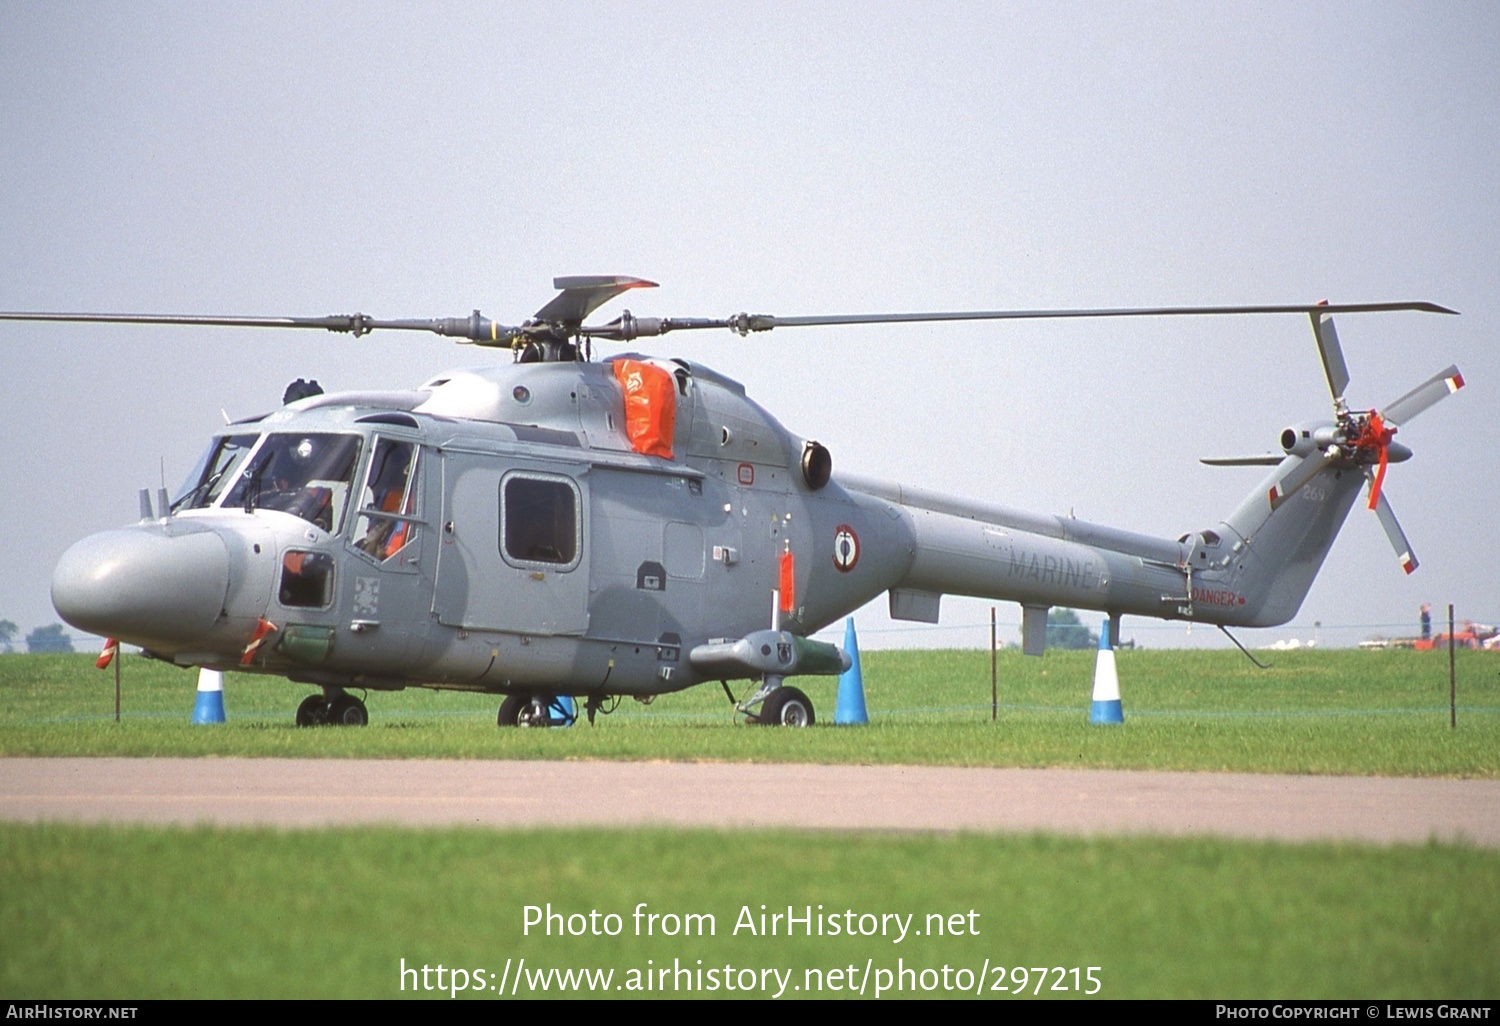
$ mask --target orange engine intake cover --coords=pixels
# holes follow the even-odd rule
[[[656,365],[634,360],[620,359],[613,362],[614,373],[624,392],[625,424],[626,434],[635,452],[671,459],[675,424],[675,391],[673,377],[668,371]]]

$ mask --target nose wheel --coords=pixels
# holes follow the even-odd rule
[[[363,701],[342,691],[330,701],[324,695],[312,695],[303,700],[296,711],[296,723],[298,727],[331,725],[340,726],[365,726],[368,722],[368,711]]]
[[[296,725],[300,727],[327,725],[328,721],[328,701],[321,695],[310,695],[299,706],[296,713]]]

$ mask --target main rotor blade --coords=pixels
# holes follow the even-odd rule
[[[1406,538],[1383,491],[1378,498],[1375,512],[1398,557],[1398,561],[1405,573],[1410,574],[1417,568],[1419,564]],[[1371,477],[1371,471],[1367,467],[1365,471],[1367,478]]]
[[[1436,403],[1464,386],[1463,378],[1456,366],[1450,366],[1388,405],[1380,414],[1387,423],[1403,425]]]
[[[1457,312],[1429,302],[1402,302],[1317,305],[1276,305],[1022,310],[830,315],[787,317],[742,314],[729,319],[729,327],[743,334],[779,327],[984,320],[1066,319],[1085,318],[1240,315],[1290,313],[1339,313],[1413,311],[1452,314]]]
[[[1310,314],[1315,336],[1335,407],[1339,408],[1350,379],[1331,314],[1324,312]]]
[[[743,336],[782,327],[1000,320],[1067,319],[1133,317],[1240,315],[1291,313],[1338,313],[1412,311],[1453,314],[1457,312],[1430,302],[1388,302],[1384,303],[1181,307],[964,311],[914,313],[852,314],[781,317],[774,315],[741,313],[725,319],[636,317],[627,311],[610,324],[582,327],[578,332],[584,336],[625,341],[677,331],[727,327]]]
[[[1457,312],[1430,302],[1399,302],[1325,305],[1281,305],[1022,310],[830,315],[791,317],[742,313],[726,319],[694,318],[635,318],[627,312],[610,325],[578,326],[576,322],[601,303],[628,289],[653,286],[642,279],[598,276],[555,279],[562,293],[537,313],[537,321],[562,321],[568,329],[584,336],[620,340],[666,334],[670,331],[728,327],[742,335],[782,327],[993,320],[1067,319],[1095,318],[1413,311],[1452,314]],[[475,312],[466,318],[380,320],[361,313],[312,317],[262,317],[205,315],[0,312],[0,320],[25,321],[319,329],[361,336],[377,329],[420,330],[488,345],[505,345],[535,329],[502,325]]]
[[[1292,497],[1332,462],[1338,453],[1337,447],[1329,446],[1334,451],[1332,456],[1326,451],[1311,454],[1303,458],[1301,463],[1293,468],[1270,488],[1268,495],[1271,508],[1275,510]]]
[[[477,310],[471,316],[459,318],[382,320],[361,313],[310,317],[274,317],[215,315],[60,313],[26,312],[0,312],[0,320],[12,321],[237,327],[317,329],[362,336],[376,329],[419,330],[481,343],[506,344],[519,333],[520,329],[502,325],[481,316]]]

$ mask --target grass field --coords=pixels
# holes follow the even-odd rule
[[[1236,652],[1126,651],[1117,655],[1127,723],[1115,728],[1087,724],[1094,653],[1052,651],[1040,661],[1004,651],[999,664],[999,715],[991,721],[989,655],[980,651],[866,652],[863,662],[870,726],[831,728],[836,682],[802,677],[823,722],[810,731],[751,728],[734,722],[730,703],[715,684],[661,697],[648,708],[627,699],[613,715],[560,731],[501,731],[494,726],[497,697],[419,690],[369,695],[369,728],[300,730],[291,725],[294,706],[310,689],[275,678],[231,674],[224,684],[229,723],[208,727],[190,725],[196,675],[136,657],[124,661],[123,722],[113,722],[113,674],[94,670],[89,657],[0,656],[0,755],[45,755],[641,759],[1091,767],[1265,772],[1500,777],[1500,656],[1481,652],[1458,653],[1458,729],[1450,729],[1446,653],[1337,651],[1277,653],[1269,670],[1258,669]]]
[[[1461,846],[1276,845],[1194,840],[630,830],[476,831],[175,829],[0,825],[0,993],[21,998],[283,997],[449,997],[455,982],[480,985],[455,999],[493,997],[502,978],[537,997],[538,971],[598,969],[614,973],[596,994],[662,996],[660,969],[683,996],[842,996],[903,984],[883,996],[973,996],[1010,1000],[1078,996],[1096,970],[1100,998],[1500,998],[1500,853]],[[370,695],[370,728],[297,730],[290,714],[306,690],[274,679],[232,675],[226,683],[227,724],[191,727],[194,675],[132,657],[125,662],[124,719],[113,722],[113,675],[93,670],[90,657],[0,656],[0,754],[646,759],[1115,767],[1401,775],[1500,777],[1500,660],[1486,653],[1459,653],[1457,730],[1449,729],[1446,654],[1405,652],[1282,652],[1268,672],[1226,652],[1120,652],[1126,723],[1114,728],[1086,724],[1093,653],[1052,653],[1040,661],[1002,654],[999,720],[991,722],[987,652],[870,652],[863,658],[870,726],[789,731],[735,725],[722,692],[708,686],[561,731],[498,731],[494,698],[418,691]],[[823,907],[821,913],[961,916],[964,932],[943,937],[755,936],[733,929],[743,907],[755,914]],[[620,936],[547,936],[522,930],[527,905],[620,915]],[[641,901],[651,910],[715,917],[714,936],[636,936],[631,913]],[[831,680],[807,688],[826,720],[834,707]]]
[[[399,966],[462,967],[484,987],[497,986],[508,960],[525,959],[529,969],[612,969],[611,996],[629,996],[629,972],[672,966],[790,971],[786,997],[807,996],[808,971],[858,967],[851,985],[871,966],[867,997],[903,967],[917,970],[900,996],[965,996],[941,989],[941,969],[955,985],[967,970],[969,996],[1010,1000],[1074,996],[1075,977],[1051,971],[1077,967],[1083,991],[1088,967],[1097,967],[1100,997],[1253,998],[1493,998],[1500,993],[1500,856],[1446,845],[1389,849],[1183,841],[1055,839],[1046,837],[827,835],[768,832],[570,831],[525,832],[345,830],[294,833],[45,827],[0,830],[0,992],[12,997],[451,997],[402,983]],[[763,905],[771,911],[913,915],[917,931],[934,915],[962,915],[959,936],[767,936],[733,930],[746,906],[757,923]],[[620,936],[560,936],[522,930],[527,904],[557,912],[619,914]],[[631,912],[643,901],[653,912],[715,917],[713,936],[637,936]],[[998,967],[1025,969],[1027,994],[1014,994],[1023,977],[1005,973],[1006,991],[996,991]],[[1034,995],[1038,968],[1048,969],[1042,995]],[[681,996],[732,996],[696,989]],[[458,999],[495,997],[488,989]]]

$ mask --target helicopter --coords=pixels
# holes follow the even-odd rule
[[[627,310],[603,325],[583,323],[605,302],[656,283],[622,275],[556,277],[557,297],[514,327],[481,316],[388,321],[361,314],[302,317],[0,313],[3,320],[319,329],[361,336],[377,330],[423,331],[513,353],[511,362],[443,373],[407,390],[330,392],[298,379],[275,411],[224,425],[176,493],[140,491],[140,521],[79,540],[60,559],[51,582],[54,608],[70,624],[178,666],[272,674],[318,689],[296,708],[297,725],[366,725],[364,694],[418,687],[498,694],[500,727],[570,723],[580,699],[590,722],[618,705],[717,681],[747,723],[806,727],[816,720],[812,701],[788,678],[842,673],[850,655],[810,636],[886,592],[893,619],[936,624],[944,594],[1019,603],[1023,652],[1043,654],[1049,608],[1062,605],[1104,612],[1115,643],[1125,614],[1230,627],[1278,626],[1294,617],[1363,486],[1405,573],[1418,564],[1383,491],[1387,466],[1412,456],[1394,433],[1465,382],[1452,365],[1382,408],[1353,409],[1344,398],[1350,379],[1332,316],[1348,312],[1453,312],[1429,302],[986,311],[788,317],[740,314],[725,319],[637,317]],[[1204,460],[1213,465],[1267,465],[1270,475],[1218,524],[1171,540],[835,471],[828,448],[787,429],[736,381],[692,360],[629,353],[595,359],[595,342],[625,343],[684,330],[727,329],[741,336],[782,327],[976,320],[1290,314],[1308,315],[1332,399],[1333,414],[1284,428],[1278,453]],[[738,700],[728,681],[750,681],[749,696]]]

